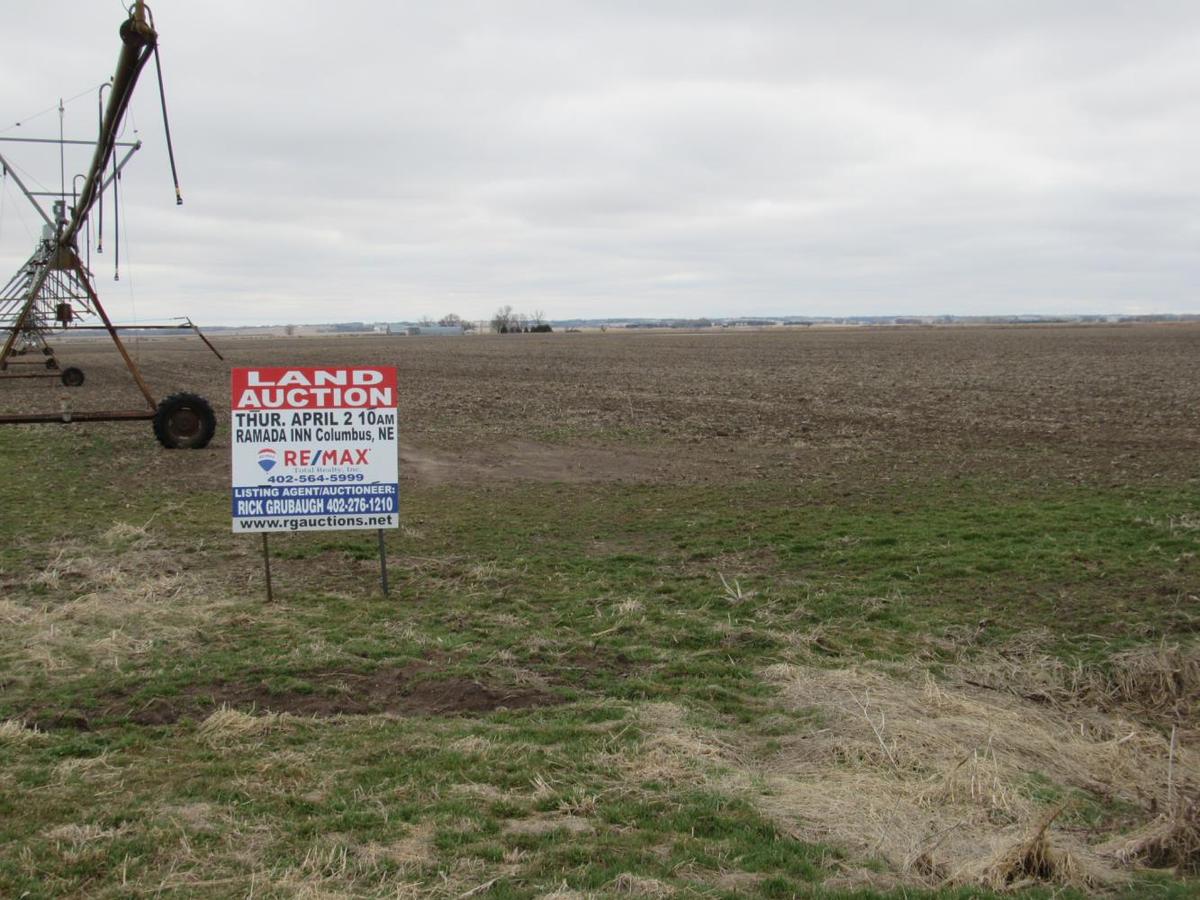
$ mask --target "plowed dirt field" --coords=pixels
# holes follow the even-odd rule
[[[1200,436],[1200,325],[798,329],[757,332],[568,334],[455,337],[368,336],[265,338],[212,335],[228,362],[217,361],[195,338],[130,338],[130,347],[156,393],[190,390],[208,397],[228,425],[229,365],[395,364],[399,369],[407,477],[426,479],[638,480],[737,477],[782,470],[801,478],[865,470],[886,476],[926,468],[1114,479],[1151,473],[1176,478],[1195,473]],[[71,390],[50,379],[4,384],[0,407],[6,411],[56,410],[65,396],[74,409],[138,408],[143,403],[108,341],[94,338],[59,342],[61,363],[85,369],[86,385]],[[227,428],[221,428],[214,446],[227,446]]]

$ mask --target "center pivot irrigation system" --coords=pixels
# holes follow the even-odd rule
[[[208,444],[215,429],[215,416],[208,401],[194,393],[176,393],[157,401],[117,332],[123,328],[192,329],[218,358],[223,358],[188,318],[180,325],[113,325],[97,294],[92,274],[78,251],[80,235],[86,236],[90,262],[90,213],[99,206],[98,253],[103,249],[103,195],[111,189],[115,210],[122,171],[142,143],[118,141],[120,127],[142,70],[151,57],[155,58],[166,139],[173,177],[175,169],[153,18],[142,0],[136,0],[120,29],[122,47],[113,78],[99,89],[101,112],[99,134],[87,173],[76,175],[69,193],[66,188],[65,163],[60,163],[62,182],[59,192],[30,190],[6,157],[0,152],[0,178],[11,179],[36,210],[45,225],[35,251],[0,291],[0,336],[5,336],[0,356],[0,381],[15,378],[55,378],[68,387],[80,387],[85,375],[78,367],[61,368],[47,337],[70,330],[106,330],[149,408],[131,410],[69,411],[65,404],[59,413],[0,415],[0,424],[143,420],[152,421],[155,436],[167,448],[201,448]],[[61,162],[67,145],[92,145],[91,141],[67,141],[61,135],[56,139],[0,137],[6,143],[57,145]],[[176,204],[183,202],[175,176]],[[103,106],[104,91],[108,90],[107,106]],[[82,178],[82,189],[74,190]]]

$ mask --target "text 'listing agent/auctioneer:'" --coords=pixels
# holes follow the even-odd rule
[[[395,369],[390,367],[377,368],[357,367],[352,369],[286,368],[235,369],[233,373],[233,407],[237,410],[348,408],[395,408],[397,404],[397,386]]]

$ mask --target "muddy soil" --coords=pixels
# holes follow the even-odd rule
[[[142,725],[167,725],[184,718],[201,719],[223,706],[250,713],[284,713],[312,717],[381,714],[404,715],[435,715],[484,714],[503,709],[522,709],[556,704],[562,700],[552,692],[524,687],[499,686],[460,677],[438,678],[435,665],[422,660],[402,667],[384,666],[368,673],[345,671],[315,671],[296,674],[287,687],[274,689],[261,680],[223,681],[190,686],[176,694],[146,699],[126,690],[102,697],[93,709],[35,709],[22,718],[31,726],[42,730],[65,729],[88,730],[121,721]]]

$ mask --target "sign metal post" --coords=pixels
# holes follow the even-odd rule
[[[380,567],[381,585],[384,597],[389,597],[389,588],[384,533],[383,529],[378,529],[378,536]]]
[[[268,540],[268,535],[264,532],[262,535],[262,545],[267,599],[268,603],[273,602],[272,585]]]

